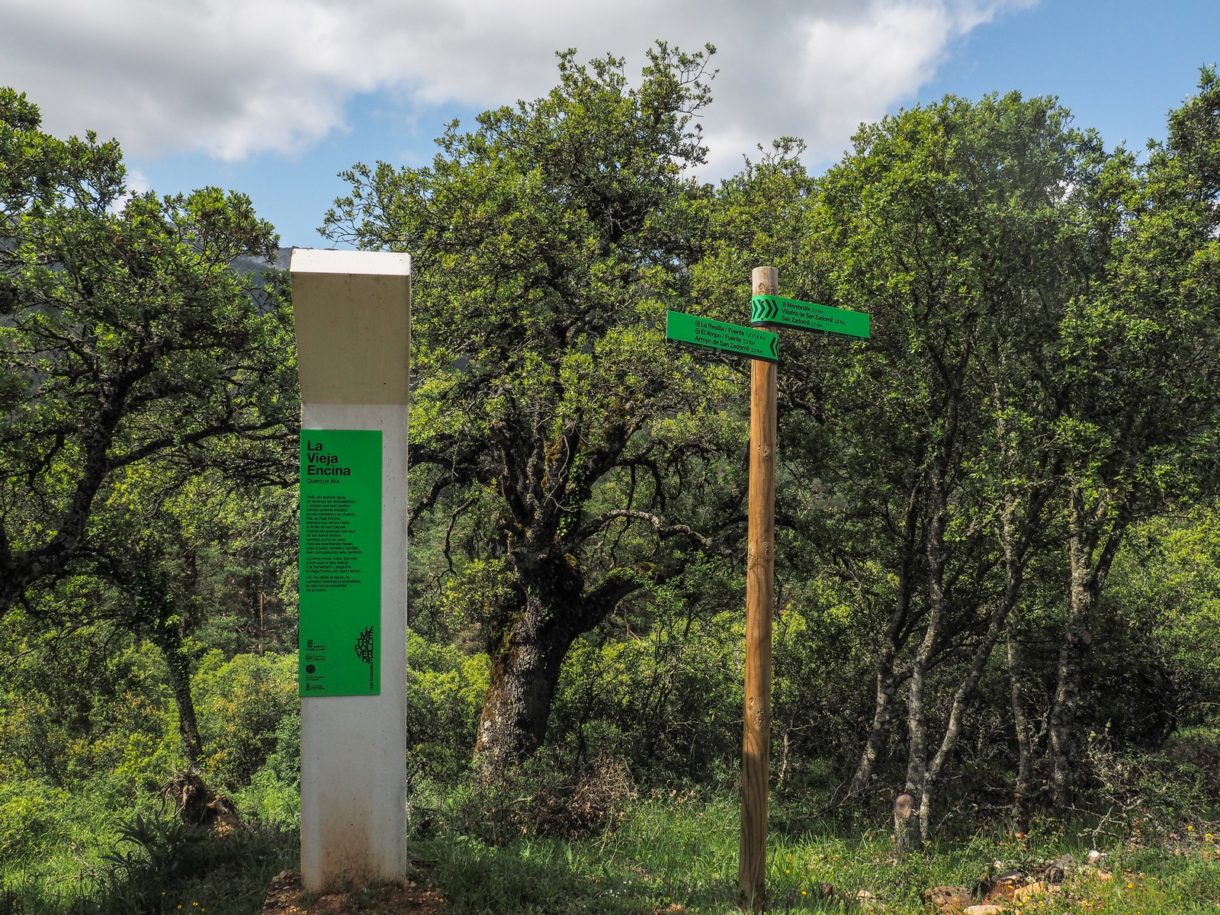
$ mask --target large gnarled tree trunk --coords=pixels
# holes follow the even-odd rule
[[[493,774],[527,756],[540,747],[545,737],[551,705],[564,659],[573,641],[587,628],[563,612],[572,608],[555,608],[530,594],[524,611],[514,622],[492,659],[491,680],[478,725],[475,752],[482,773]]]
[[[583,578],[565,557],[547,557],[541,560],[517,563],[521,603],[504,616],[509,621],[489,650],[492,662],[491,679],[478,724],[474,753],[477,767],[482,777],[491,778],[532,754],[545,740],[550,711],[564,660],[575,639],[597,626],[637,584],[633,581],[611,577],[590,591],[583,589]]]

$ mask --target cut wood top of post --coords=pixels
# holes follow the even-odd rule
[[[778,295],[778,269],[770,266],[752,268],[752,295]]]

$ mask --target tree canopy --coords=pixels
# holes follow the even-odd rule
[[[582,62],[565,51],[551,92],[447,127],[428,165],[356,164],[324,227],[334,241],[413,255],[408,721],[412,801],[431,808],[418,827],[498,840],[555,829],[611,829],[634,783],[671,799],[734,790],[740,750],[749,363],[665,345],[667,308],[744,324],[753,266],[777,266],[783,295],[871,314],[870,340],[781,331],[772,773],[790,810],[893,825],[898,851],[1004,821],[1023,834],[1043,816],[1093,811],[1140,842],[1149,808],[1194,818],[1220,791],[1210,773],[1220,674],[1206,643],[1217,631],[1220,309],[1220,80],[1205,68],[1196,94],[1169,115],[1167,138],[1140,153],[1108,147],[1053,98],[951,96],[862,125],[842,159],[818,175],[805,168],[800,138],[779,138],[717,184],[705,182],[700,118],[711,101],[711,47],[692,55],[659,43],[638,75],[613,56]],[[276,825],[293,824],[300,720],[294,711],[296,397],[286,291],[272,268],[274,234],[243,195],[210,189],[170,197],[130,193],[116,143],[50,137],[23,95],[0,91],[0,858],[20,839],[28,862],[39,798],[80,788],[132,803],[183,765],[201,771]]]
[[[128,192],[118,144],[89,138],[61,141],[40,131],[38,109],[9,89],[0,96],[0,156],[7,165],[0,194],[0,280],[3,419],[0,428],[0,611],[6,610],[33,587],[89,565],[104,549],[96,522],[114,488],[139,467],[154,462],[172,472],[201,463],[205,446],[215,446],[209,460],[238,471],[255,453],[224,452],[239,436],[277,449],[295,423],[291,361],[285,359],[289,329],[282,300],[258,288],[254,277],[231,269],[240,258],[274,258],[275,235],[270,225],[256,217],[246,196],[209,189],[166,198]]]
[[[414,513],[445,503],[454,516],[477,512],[483,541],[461,574],[497,582],[483,588],[482,634],[495,665],[479,734],[479,747],[495,758],[515,758],[541,743],[562,659],[575,638],[599,624],[629,593],[682,572],[683,549],[704,550],[727,521],[707,511],[680,472],[705,446],[718,447],[723,430],[657,425],[706,403],[703,372],[678,372],[662,354],[660,334],[665,308],[689,298],[691,265],[699,256],[709,192],[688,174],[706,156],[695,118],[709,100],[707,64],[712,49],[689,55],[660,44],[652,50],[638,86],[629,83],[621,60],[607,57],[580,66],[571,51],[559,56],[559,85],[542,99],[483,113],[471,133],[451,124],[430,167],[358,166],[347,174],[353,190],[326,218],[331,237],[412,252],[416,269],[413,352],[412,461],[423,495]],[[717,503],[726,495],[699,492]]]
[[[0,92],[0,159],[4,164],[0,209],[0,620],[20,612],[38,631],[72,631],[106,619],[160,648],[168,667],[188,757],[194,762],[202,752],[190,691],[191,656],[184,646],[194,572],[173,497],[191,481],[211,471],[213,485],[233,489],[286,479],[297,408],[287,304],[274,279],[262,275],[276,255],[273,227],[256,217],[248,197],[212,188],[168,197],[129,192],[118,143],[84,139],[59,140],[41,131],[37,108],[9,89]]]

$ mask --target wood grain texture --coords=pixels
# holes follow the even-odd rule
[[[745,680],[745,694],[743,728],[741,836],[739,867],[739,892],[743,906],[759,912],[765,907],[766,838],[768,813],[772,623],[774,604],[774,511],[776,448],[776,364],[754,359],[751,374],[751,402]],[[754,295],[778,295],[778,271],[771,266],[753,269],[752,282]]]

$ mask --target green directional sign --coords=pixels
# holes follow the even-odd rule
[[[751,300],[752,309],[751,320],[752,325],[777,325],[812,331],[818,331],[863,338],[870,338],[870,317],[867,313],[859,312],[770,295],[756,295]]]
[[[666,336],[667,340],[702,348],[728,352],[756,359],[779,362],[778,335],[744,326],[669,310],[667,314]]]

